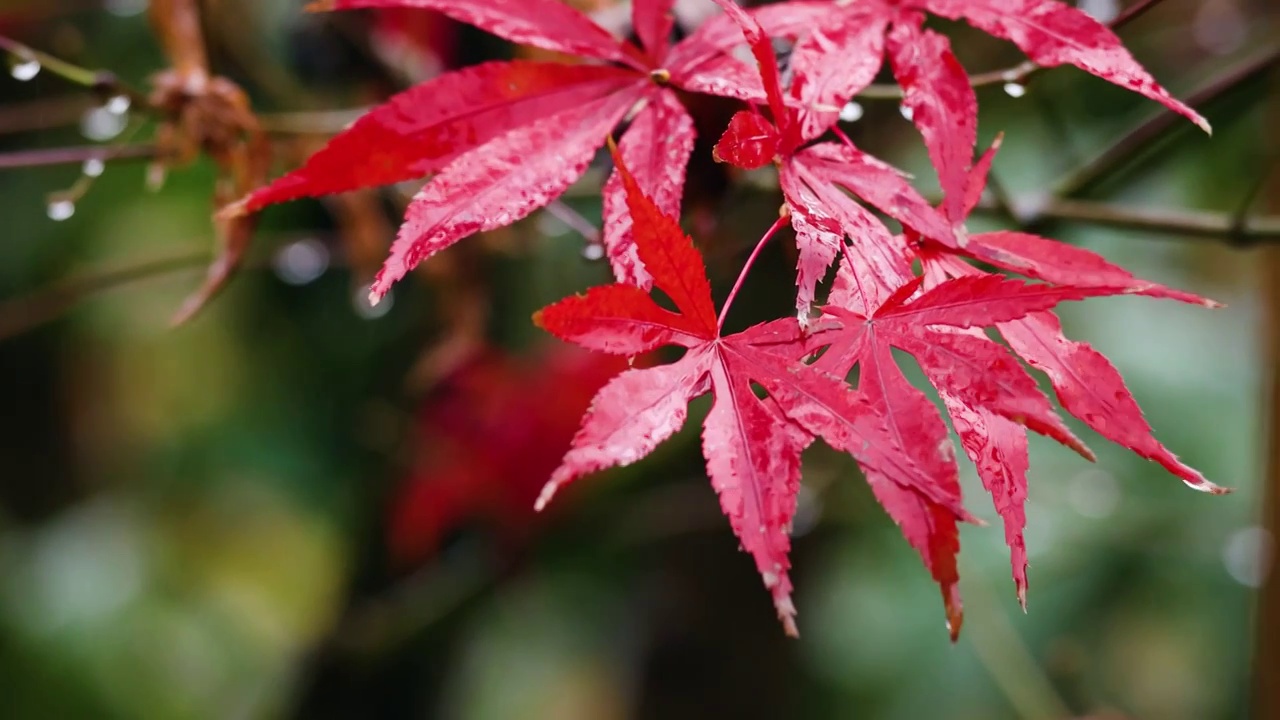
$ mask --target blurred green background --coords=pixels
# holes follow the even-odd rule
[[[845,459],[821,447],[808,452],[793,563],[802,639],[786,640],[706,481],[695,431],[707,406],[696,405],[684,433],[639,465],[580,483],[546,518],[533,518],[530,500],[575,426],[594,376],[611,370],[543,339],[528,320],[535,308],[608,278],[576,232],[548,213],[452,250],[397,287],[389,303],[370,309],[361,292],[412,187],[338,203],[300,202],[267,211],[246,268],[203,315],[175,330],[167,320],[199,280],[211,247],[212,164],[173,169],[161,190],[148,190],[143,162],[111,162],[68,212],[49,197],[84,180],[78,165],[0,171],[0,718],[918,718],[1111,717],[1208,719],[1248,717],[1253,598],[1272,539],[1259,525],[1266,434],[1264,335],[1278,321],[1262,303],[1262,250],[1209,239],[1055,222],[1034,230],[1096,250],[1138,275],[1227,302],[1221,312],[1137,298],[1094,300],[1062,310],[1068,335],[1093,343],[1121,369],[1162,442],[1235,495],[1216,498],[1193,493],[1161,469],[1073,425],[1100,455],[1096,466],[1033,437],[1029,509],[1030,613],[1018,611],[998,520],[970,467],[964,469],[969,509],[994,525],[963,528],[962,583],[968,617],[959,644],[948,643],[936,586]],[[275,174],[295,165],[315,143],[291,130],[335,123],[324,111],[361,107],[430,72],[514,52],[498,41],[429,16],[307,15],[291,0],[209,0],[205,27],[214,69],[243,84],[277,140]],[[1212,139],[1180,125],[1085,189],[1084,196],[1142,207],[1237,212],[1275,166],[1274,73],[1253,73],[1201,108],[1216,128]],[[1022,96],[995,85],[980,90],[982,142],[1007,132],[995,173],[1017,198],[1031,202],[1158,109],[1072,69],[1038,74]],[[1132,50],[1175,94],[1186,95],[1277,44],[1280,21],[1268,0],[1167,0],[1123,32]],[[139,88],[166,63],[146,21],[146,0],[0,0],[0,32],[89,68],[108,68]],[[155,129],[141,113],[113,114],[51,72],[24,81],[0,77],[0,152],[146,140]],[[691,181],[690,214],[722,297],[778,203],[767,178],[727,178],[701,145]],[[867,101],[848,131],[861,146],[933,182],[919,139],[891,102]],[[749,279],[735,322],[782,315],[790,305],[788,249],[776,245]],[[1010,47],[943,23],[973,72],[1019,62]],[[601,162],[566,202],[598,222]],[[722,128],[726,107],[706,102],[698,118]],[[1099,0],[1079,4],[1104,17],[1118,8]]]

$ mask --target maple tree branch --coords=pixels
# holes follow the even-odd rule
[[[81,276],[70,278],[23,296],[0,302],[0,341],[12,338],[56,319],[84,300],[110,290],[148,279],[185,271],[194,270],[209,263],[209,251],[148,260],[123,267],[89,272]]]
[[[73,95],[33,100],[25,102],[0,106],[0,134],[10,134],[44,130],[55,127],[70,126],[79,122],[86,110],[92,106],[91,101],[81,95]]]
[[[782,214],[766,232],[757,244],[744,265],[722,308],[717,321],[717,331],[722,331],[727,316],[745,280],[748,273],[766,244],[782,227],[790,222],[788,215]]]
[[[1107,227],[1150,231],[1176,236],[1223,240],[1234,245],[1246,246],[1280,241],[1280,216],[1243,218],[1237,213],[1227,213],[1159,208],[1142,208],[1100,201],[1054,198],[1043,200],[1020,200],[1011,197],[1009,201],[1014,209],[1013,221],[1025,229],[1051,221],[1078,222]],[[1007,211],[995,199],[984,199],[974,210],[1007,217]]]
[[[110,71],[96,71],[81,67],[30,47],[0,34],[0,48],[22,63],[37,62],[40,70],[46,70],[72,83],[86,88],[103,98],[122,96],[129,98],[131,105],[141,107],[146,106],[148,102],[147,96],[126,84]]]
[[[557,198],[545,206],[546,212],[561,222],[569,228],[583,236],[590,245],[602,245],[601,232],[588,220],[580,213],[561,199]]]
[[[1013,83],[1020,84],[1024,82],[1033,74],[1043,68],[1037,64],[1029,60],[1007,68],[975,74],[969,76],[971,86],[977,88],[997,84]],[[855,96],[862,99],[883,100],[901,100],[904,96],[902,88],[895,84],[870,84]]]
[[[123,160],[154,159],[158,154],[158,148],[152,144],[134,144],[113,146],[92,145],[18,151],[0,154],[0,170],[11,169],[21,169],[56,165],[81,164],[90,160],[99,160],[105,162]]]

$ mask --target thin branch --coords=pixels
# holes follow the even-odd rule
[[[0,135],[46,130],[50,128],[70,126],[77,124],[94,102],[80,94],[72,96],[46,98],[0,106]]]
[[[46,166],[74,164],[81,164],[90,160],[100,160],[104,162],[122,160],[155,159],[158,154],[158,148],[151,144],[134,144],[113,146],[93,145],[19,151],[11,153],[0,154],[0,170],[11,169],[21,169]]]
[[[561,199],[555,199],[545,207],[545,211],[572,230],[578,232],[591,245],[602,245],[601,232],[586,218],[580,213]]]
[[[148,279],[200,268],[209,263],[209,251],[149,260],[120,268],[92,272],[68,279],[28,295],[0,302],[0,342],[19,335],[56,319],[83,301],[107,291]]]
[[[717,323],[717,329],[722,330],[728,314],[743,284],[748,273],[766,244],[783,226],[789,224],[789,216],[783,213],[768,230],[757,244],[744,265],[721,310]]]
[[[1030,60],[1008,68],[971,75],[969,78],[971,86],[977,88],[997,84],[1024,84],[1030,76],[1043,68]],[[858,93],[857,97],[863,99],[895,99],[899,100],[904,97],[902,88],[895,84],[874,84],[868,86]]]
[[[0,34],[0,50],[4,50],[22,62],[37,62],[42,70],[46,70],[74,84],[87,88],[104,98],[119,96],[129,97],[131,105],[142,107],[147,104],[146,96],[123,82],[115,74],[108,71],[94,71],[76,65],[30,47]]]
[[[1121,229],[1143,230],[1181,237],[1221,240],[1234,245],[1246,246],[1280,242],[1280,216],[1252,217],[1241,222],[1235,213],[1147,208],[1096,201],[1052,198],[1037,206],[1034,201],[1012,201],[1013,207],[1018,208],[1019,225],[1031,226],[1048,221],[1076,222]],[[974,211],[1005,216],[1005,210],[995,201],[984,199]]]

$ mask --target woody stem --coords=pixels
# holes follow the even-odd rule
[[[717,330],[722,331],[727,316],[741,288],[750,269],[753,265],[764,247],[776,232],[789,223],[789,215],[785,214],[780,216],[759,241],[744,265],[721,310],[717,323]]]

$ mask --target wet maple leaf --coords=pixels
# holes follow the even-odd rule
[[[958,488],[948,487],[906,454],[899,438],[892,436],[879,412],[842,381],[798,360],[808,353],[806,338],[793,318],[764,324],[730,336],[722,336],[701,256],[675,222],[646,197],[619,158],[618,166],[632,218],[639,257],[678,312],[660,307],[643,288],[621,283],[596,288],[543,309],[534,317],[538,324],[556,336],[594,350],[632,356],[667,344],[686,348],[686,354],[673,364],[624,372],[609,382],[595,397],[571,448],[537,501],[542,508],[560,487],[586,474],[638,461],[682,427],[689,401],[710,391],[716,399],[705,421],[702,436],[709,477],[742,547],[752,556],[788,633],[796,634],[789,571],[789,526],[795,511],[801,452],[817,436],[858,459],[878,496],[895,517],[927,511],[935,524],[971,519],[961,506]],[[948,605],[953,632],[959,632],[960,605]],[[767,395],[759,397],[753,388],[757,383]]]
[[[607,135],[630,114],[636,113],[621,141],[621,150],[640,183],[666,213],[678,214],[688,158],[693,148],[694,124],[674,93],[675,88],[745,99],[760,99],[758,75],[721,52],[725,46],[691,38],[671,46],[671,0],[638,0],[631,6],[640,46],[613,36],[577,10],[557,0],[523,0],[518,3],[487,0],[325,0],[312,9],[411,8],[436,11],[514,42],[581,57],[596,63],[579,65],[529,61],[491,62],[442,75],[403,92],[362,117],[299,168],[225,209],[224,216],[250,213],[283,201],[432,176],[412,201],[390,255],[371,288],[375,301],[418,263],[470,234],[509,225],[555,199],[583,174]],[[615,175],[604,190],[604,243],[617,277],[643,285],[649,281],[632,248],[620,183]]]
[[[876,74],[887,48],[894,65],[894,74],[909,94],[911,82],[903,76],[928,67],[912,60],[920,39],[936,47],[925,49],[924,57],[936,56],[939,46],[950,52],[947,38],[921,29],[925,13],[955,20],[963,20],[979,30],[1016,44],[1032,61],[1043,67],[1072,65],[1112,83],[1156,101],[1210,132],[1209,123],[1192,109],[1175,99],[1135,60],[1112,31],[1085,12],[1057,0],[868,0],[852,3],[839,0],[792,0],[764,7],[753,14],[769,36],[799,38],[791,57],[793,66],[819,75],[830,93],[809,95],[822,100],[811,105],[808,111],[824,121],[815,123],[812,130],[834,123],[842,105]],[[709,22],[704,34],[715,38],[732,33],[732,17]],[[938,96],[932,99],[945,102],[946,98]]]
[[[717,159],[742,167],[759,167],[772,160],[778,164],[780,185],[793,216],[799,249],[796,310],[802,321],[808,317],[818,284],[840,252],[848,223],[842,226],[840,216],[869,230],[880,221],[845,196],[841,187],[912,229],[953,246],[959,243],[951,226],[911,185],[899,171],[846,143],[807,144],[837,120],[839,105],[831,112],[805,110],[831,103],[836,94],[856,93],[872,81],[878,64],[867,71],[862,61],[819,63],[815,57],[800,54],[792,66],[793,78],[790,88],[782,88],[777,60],[761,23],[728,0],[716,0],[741,30],[758,63],[772,121],[753,110],[741,111],[714,149]],[[878,58],[880,32],[846,34],[835,48],[856,58],[873,48]],[[810,37],[824,46],[829,42],[820,30]],[[874,27],[883,26],[872,17]]]
[[[787,107],[771,124],[755,111],[742,112],[717,146],[717,157],[742,165],[761,165],[761,146],[773,149],[800,250],[797,307],[803,318],[817,283],[840,253],[847,254],[826,307],[825,335],[832,323],[848,322],[842,341],[829,348],[817,366],[841,375],[858,365],[865,395],[890,421],[890,430],[915,444],[914,458],[946,482],[948,470],[931,458],[932,448],[948,439],[938,410],[907,383],[887,350],[891,345],[914,353],[940,396],[1004,523],[1018,597],[1025,607],[1027,582],[1024,540],[1027,456],[1026,427],[1051,436],[1092,460],[1092,453],[1066,429],[1023,368],[982,333],[980,327],[997,326],[1019,356],[1048,374],[1065,409],[1107,438],[1158,462],[1198,490],[1225,492],[1179,461],[1157,441],[1115,369],[1089,346],[1066,340],[1048,307],[1013,318],[990,316],[973,327],[935,327],[927,332],[911,323],[873,338],[874,319],[911,287],[913,260],[924,260],[924,287],[932,291],[949,277],[991,283],[991,277],[958,258],[964,256],[1089,294],[1142,294],[1213,306],[1211,301],[1138,279],[1091,252],[1028,234],[1007,231],[969,235],[963,222],[980,199],[998,142],[974,164],[978,100],[946,37],[921,28],[922,16],[871,2],[837,10],[847,25],[824,23],[809,31],[797,18],[817,23],[834,11],[829,3],[784,3],[749,15],[729,7],[727,14],[754,49],[767,90],[790,96],[769,105]],[[894,170],[845,143],[802,144],[835,121],[821,105],[839,97],[814,95],[812,88],[831,88],[823,67],[808,54],[850,35],[850,27],[889,29],[885,44],[907,108],[924,139],[945,195],[940,208],[932,209]],[[945,591],[954,575],[953,552],[931,526],[902,524]],[[792,86],[775,90],[768,79],[777,73],[776,59],[764,51],[762,21],[774,25],[774,32],[809,33],[792,53]],[[895,237],[841,187],[904,223],[905,237]],[[878,48],[863,35],[864,46]]]

